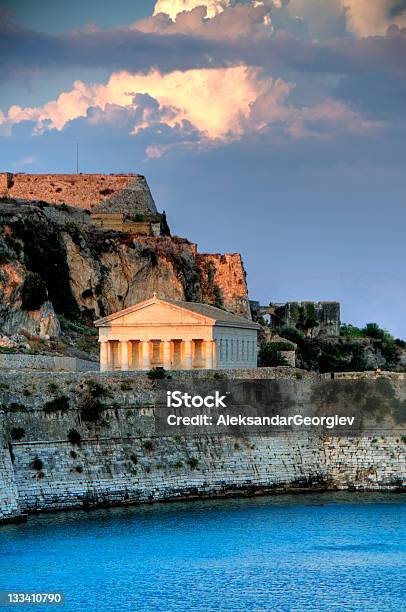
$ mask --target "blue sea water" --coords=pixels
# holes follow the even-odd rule
[[[0,590],[65,592],[66,603],[63,608],[21,607],[15,609],[82,611],[89,610],[106,611],[283,610],[290,611],[345,610],[400,611],[406,609],[406,495],[335,493],[274,496],[242,499],[187,502],[30,516],[27,524],[1,526],[0,531]]]

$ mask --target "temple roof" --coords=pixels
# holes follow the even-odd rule
[[[241,327],[255,329],[260,329],[259,325],[243,317],[227,311],[204,303],[180,301],[161,299],[154,294],[152,298],[138,303],[94,322],[95,326],[100,327],[107,325],[115,320],[124,317],[142,309],[146,308],[155,304],[166,305],[173,308],[185,310],[206,319],[210,319],[212,324]]]

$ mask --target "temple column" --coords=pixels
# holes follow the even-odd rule
[[[101,372],[108,371],[109,369],[109,352],[108,341],[104,340],[100,340],[102,341],[99,341],[100,347],[100,370]]]
[[[205,342],[205,368],[208,369],[213,369],[213,342],[210,340],[206,341]]]
[[[149,341],[142,341],[140,342],[141,348],[141,369],[144,370],[149,370],[150,368],[150,345]]]
[[[190,340],[187,340],[183,341],[183,359],[182,368],[187,370],[192,369],[192,341]]]
[[[171,369],[171,342],[169,341],[163,341],[163,367],[166,369]]]
[[[129,369],[129,359],[128,342],[126,341],[120,341],[120,350],[121,366],[121,370],[124,371],[128,371]]]
[[[212,343],[212,347],[213,361],[212,365],[213,369],[217,369],[218,365],[218,348],[217,341],[213,340]]]

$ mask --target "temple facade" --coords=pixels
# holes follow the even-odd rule
[[[94,322],[99,331],[100,357],[100,371],[109,371],[148,370],[154,367],[163,367],[167,369],[198,369],[251,368],[257,366],[257,336],[259,325],[249,320],[215,307],[200,303],[188,302],[180,302],[160,299],[154,294],[152,298],[98,320]]]

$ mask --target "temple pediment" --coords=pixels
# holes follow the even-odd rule
[[[154,298],[127,308],[95,322],[96,327],[106,327],[143,325],[196,325],[200,324],[205,325],[215,324],[215,319],[205,316],[182,307],[154,297]]]

